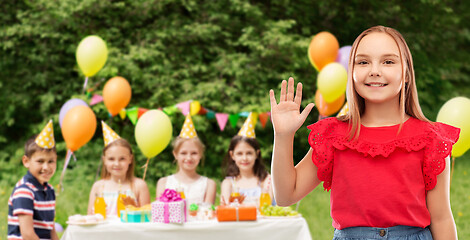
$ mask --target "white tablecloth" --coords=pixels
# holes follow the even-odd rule
[[[258,219],[257,221],[235,222],[217,222],[216,220],[203,222],[188,222],[183,225],[156,223],[123,223],[115,221],[105,223],[91,226],[85,226],[69,225],[61,238],[63,240],[114,240],[129,239],[134,240],[157,239],[165,239],[218,240],[265,240],[285,239],[292,240],[310,240],[311,237],[308,226],[304,218],[298,217],[299,218],[267,219]]]

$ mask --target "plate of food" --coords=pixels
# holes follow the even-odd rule
[[[70,225],[74,225],[89,226],[93,225],[102,224],[106,222],[102,215],[98,214],[92,215],[85,215],[75,214],[77,215],[69,216],[67,223],[66,221],[66,223]]]

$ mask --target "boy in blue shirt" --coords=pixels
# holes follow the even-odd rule
[[[59,240],[54,228],[55,206],[55,193],[53,188],[48,182],[55,173],[57,157],[51,119],[39,135],[35,135],[28,140],[25,145],[25,153],[22,159],[23,164],[28,170],[27,174],[17,183],[9,199],[8,204],[9,208],[8,215],[8,240],[25,239],[48,239]]]

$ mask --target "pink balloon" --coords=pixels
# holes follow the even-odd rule
[[[75,98],[69,100],[61,107],[59,115],[59,123],[61,128],[62,126],[63,119],[64,119],[67,112],[74,107],[77,106],[83,105],[84,106],[88,106],[88,104],[84,101],[80,99]]]
[[[335,62],[339,63],[344,66],[345,69],[348,70],[349,58],[350,52],[352,47],[349,44],[348,46],[344,46],[339,49],[337,57],[335,61]]]

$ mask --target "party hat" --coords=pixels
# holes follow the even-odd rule
[[[118,139],[120,139],[120,136],[116,133],[103,121],[101,121],[102,125],[102,127],[104,142],[105,146],[106,146],[112,142]]]
[[[54,135],[53,130],[52,120],[50,120],[46,126],[43,129],[40,134],[36,137],[35,142],[36,144],[42,148],[49,149],[54,147],[55,145]]]
[[[188,115],[187,113],[186,118],[181,131],[179,137],[184,138],[192,138],[197,136],[197,134],[195,130],[193,122],[189,113]]]
[[[256,138],[254,129],[253,112],[251,112],[246,120],[243,125],[238,134],[239,135],[244,136],[250,138]]]

